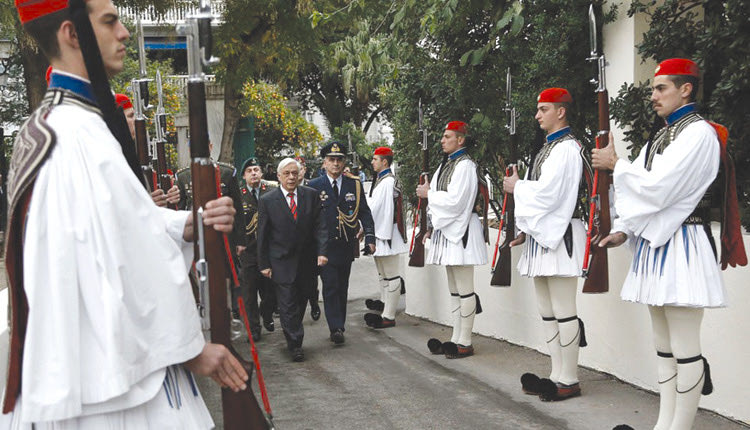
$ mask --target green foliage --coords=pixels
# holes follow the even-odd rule
[[[417,101],[422,98],[432,171],[441,159],[439,140],[446,122],[460,119],[470,124],[471,155],[498,180],[497,158],[530,161],[544,138],[534,118],[537,95],[545,88],[555,86],[565,87],[572,93],[574,101],[569,117],[575,134],[586,143],[596,122],[596,97],[589,79],[595,76],[595,68],[585,60],[589,55],[587,0],[510,1],[470,0],[456,2],[432,0],[424,1],[406,0],[397,14],[403,18],[392,23],[392,33],[401,41],[399,58],[403,65],[396,80],[388,85],[381,94],[385,113],[394,128],[396,158],[403,168],[401,176],[407,190],[414,189],[421,162],[417,121]],[[505,108],[508,101],[517,108],[518,147],[511,147],[507,128],[508,114]],[[506,72],[509,67],[513,76],[511,100],[506,99]],[[608,9],[604,22],[613,20],[613,11]]]
[[[240,110],[244,116],[255,118],[256,134],[256,153],[259,158],[265,160],[271,160],[283,153],[293,153],[297,155],[305,155],[316,151],[322,141],[322,136],[315,126],[306,121],[299,112],[291,109],[287,106],[288,100],[282,94],[278,86],[272,84],[250,80],[243,86],[243,101],[240,106]]]
[[[358,127],[351,123],[346,123],[341,126],[334,128],[332,132],[331,140],[336,140],[347,146],[349,153],[347,159],[347,163],[353,170],[364,170],[369,178],[375,175],[371,165],[371,161],[375,148],[381,146],[387,146],[387,142],[379,141],[368,142],[364,132]],[[351,146],[348,145],[351,141]]]
[[[747,60],[750,56],[750,2],[739,0],[696,0],[692,1],[668,0],[658,6],[654,6],[654,1],[633,1],[628,12],[631,16],[637,13],[644,13],[649,18],[649,28],[637,50],[644,58],[659,61],[674,57],[691,58],[699,64],[703,73],[702,94],[699,100],[704,117],[725,125],[729,131],[729,149],[733,153],[737,169],[737,183],[740,190],[750,189],[750,148],[747,143],[750,139],[750,105],[746,101],[750,95],[750,65]],[[650,113],[645,100],[650,91],[647,83],[620,89],[617,99],[613,103],[612,115],[619,124],[632,128],[626,138],[636,150],[645,143],[643,136],[648,135],[651,122],[647,120],[648,114],[637,115],[636,110],[643,109]],[[750,194],[739,193],[744,226],[750,226]]]

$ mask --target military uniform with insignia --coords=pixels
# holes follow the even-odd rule
[[[240,271],[240,292],[246,304],[250,327],[254,340],[260,339],[260,317],[262,317],[263,324],[268,331],[274,331],[273,311],[276,307],[276,297],[273,282],[259,273],[258,266],[257,229],[258,225],[258,202],[261,196],[279,187],[277,183],[261,179],[255,188],[251,186],[245,174],[246,169],[252,166],[260,166],[257,158],[251,157],[244,162],[241,170],[246,183],[240,187],[242,206],[241,218],[245,225],[243,229],[247,247],[239,253]],[[260,295],[260,307],[258,301],[258,295]]]
[[[344,343],[344,329],[349,277],[352,263],[359,246],[358,234],[361,228],[364,233],[365,245],[375,247],[374,225],[370,209],[365,198],[363,187],[358,178],[342,174],[346,156],[345,147],[334,140],[322,148],[320,155],[325,160],[327,173],[310,181],[309,186],[320,191],[321,204],[326,222],[329,236],[328,249],[328,264],[320,268],[320,275],[323,285],[323,293],[325,313],[331,334],[331,340],[338,344]],[[339,173],[335,179],[330,175],[337,168]]]

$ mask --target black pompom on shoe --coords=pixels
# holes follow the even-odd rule
[[[384,304],[385,303],[380,300],[366,299],[365,302],[367,309],[382,312],[384,308]]]
[[[524,373],[521,377],[522,390],[525,394],[532,395],[540,395],[539,386],[541,379],[536,375],[532,373]]]
[[[630,426],[625,424],[621,424],[616,426],[611,430],[634,430],[633,427]]]
[[[367,326],[372,327],[380,321],[382,320],[382,316],[372,313],[366,313],[364,316],[364,320]]]
[[[428,340],[427,344],[428,348],[432,354],[444,354],[443,345],[443,343],[439,340],[435,338],[432,338]]]
[[[539,396],[542,401],[550,401],[554,400],[557,396],[557,384],[547,378],[540,378],[539,382],[537,387]]]

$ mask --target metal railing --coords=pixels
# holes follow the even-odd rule
[[[153,6],[148,6],[144,9],[136,9],[129,7],[119,7],[120,18],[134,23],[140,17],[141,21],[144,26],[151,26],[170,25],[185,21],[186,16],[198,10],[198,1],[182,0],[176,0],[173,7],[163,13],[159,14]],[[225,4],[223,0],[211,0],[211,12],[215,16],[214,25],[223,23],[223,14],[225,10]]]

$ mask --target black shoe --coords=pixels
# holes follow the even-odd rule
[[[380,300],[366,299],[365,302],[367,309],[382,312],[384,309],[384,304],[385,303]]]
[[[389,319],[373,313],[368,313],[363,316],[367,326],[378,329],[394,327],[396,325],[395,320]]]
[[[340,345],[344,344],[345,340],[343,330],[339,329],[337,329],[332,332],[329,339],[335,343],[333,344]]]
[[[264,320],[263,324],[266,330],[270,332],[273,332],[275,329],[275,325],[273,319],[270,319],[265,321]]]
[[[292,359],[295,362],[300,362],[304,361],[305,357],[304,358],[304,353],[301,347],[296,347],[291,351]]]
[[[311,307],[311,317],[314,321],[318,321],[321,315],[321,310],[318,303],[316,302],[312,302],[310,303]]]

